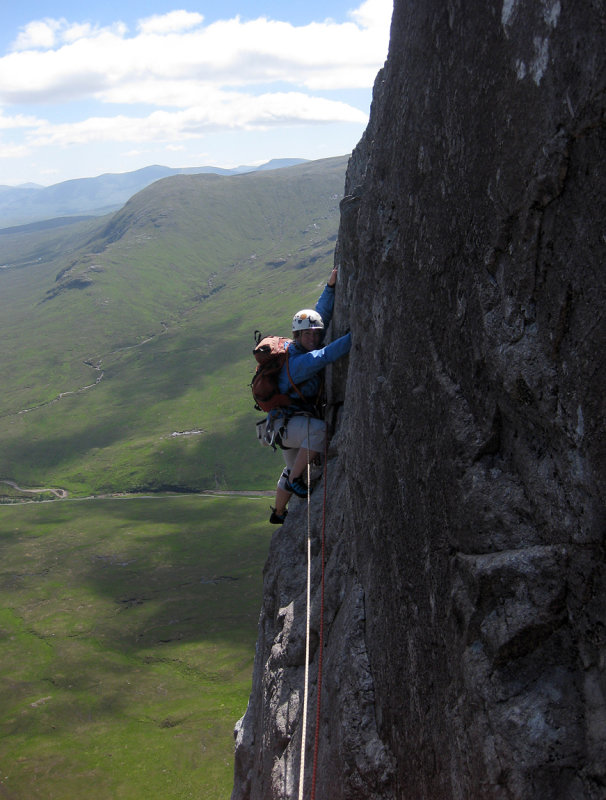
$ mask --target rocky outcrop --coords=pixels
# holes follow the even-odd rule
[[[370,124],[349,165],[337,253],[341,268],[334,332],[351,327],[354,343],[347,370],[334,369],[331,396],[338,418],[327,475],[323,671],[316,774],[318,799],[603,798],[606,794],[606,523],[605,314],[606,300],[606,8],[602,0],[488,0],[474,3],[396,0],[388,61],[377,79]],[[237,731],[234,800],[281,800],[298,796],[302,695],[305,656],[306,506],[294,500],[288,523],[274,534],[268,559],[251,700]],[[322,483],[312,495],[312,642],[305,798],[312,783],[319,642]]]

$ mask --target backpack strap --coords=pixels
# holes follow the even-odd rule
[[[290,383],[303,403],[305,409],[311,410],[311,415],[321,419],[324,417],[321,409],[320,402],[324,388],[324,378],[322,375],[320,382],[317,395],[314,399],[306,398],[292,379],[289,368],[288,351],[287,351],[286,364],[287,372]]]
[[[290,372],[289,365],[289,352],[287,348],[286,353],[286,366],[288,378],[290,383],[295,390],[299,397],[304,403],[308,402],[292,379]]]

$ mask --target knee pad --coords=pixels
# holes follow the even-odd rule
[[[277,486],[278,489],[283,489],[284,491],[288,491],[286,487],[287,482],[289,478],[290,473],[290,469],[284,468],[278,481]]]

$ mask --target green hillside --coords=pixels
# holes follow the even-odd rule
[[[278,170],[226,177],[214,175],[179,176],[159,181],[133,197],[122,210],[110,216],[44,231],[32,230],[0,235],[0,367],[3,389],[0,399],[0,477],[27,487],[60,486],[77,495],[170,488],[179,490],[267,488],[273,484],[280,457],[260,448],[254,438],[254,416],[248,386],[253,371],[251,356],[253,330],[285,332],[296,309],[314,302],[332,266],[347,157],[339,157]]]

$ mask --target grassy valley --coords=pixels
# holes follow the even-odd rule
[[[250,687],[258,611],[261,601],[261,567],[267,551],[268,533],[260,500],[240,498],[156,497],[147,499],[68,501],[0,507],[0,632],[0,797],[42,800],[88,797],[92,800],[137,800],[151,797],[225,800],[230,796],[233,773],[233,726],[246,708]]]

